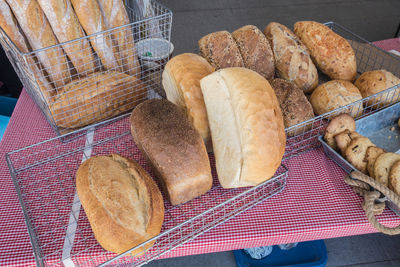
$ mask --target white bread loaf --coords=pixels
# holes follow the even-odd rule
[[[207,115],[203,97],[200,86],[200,80],[214,71],[214,68],[205,59],[198,55],[190,53],[186,53],[174,57],[167,63],[162,74],[162,83],[168,100],[181,107],[185,110],[187,116],[194,126],[199,132],[208,150],[210,151],[212,147]]]
[[[36,50],[58,44],[57,40],[45,15],[36,0],[6,0],[11,8],[21,28],[28,40],[32,49]],[[50,80],[53,82],[56,87],[61,87],[71,79],[66,57],[62,48],[60,47],[55,47],[38,52],[37,51],[36,55],[41,63],[45,68]]]
[[[106,70],[113,70],[122,71],[122,67],[118,50],[117,44],[114,38],[110,32],[105,33],[103,34],[96,34],[107,29],[104,19],[97,0],[70,0],[73,6],[80,23],[85,31],[87,35],[95,34],[96,35],[92,37],[88,37],[93,47],[100,59]]]
[[[285,150],[286,138],[282,113],[276,96],[268,81],[254,71],[243,68],[227,68],[215,72],[202,79],[200,83],[206,106],[213,143],[213,150],[215,155],[217,172],[220,183],[225,188],[231,188],[249,186],[254,186],[272,177],[280,165]]]
[[[141,73],[140,65],[138,59],[133,37],[133,30],[131,26],[127,26],[113,31],[114,37],[117,43],[120,54],[121,62],[124,70],[127,74],[137,76],[135,77],[140,78],[140,71]],[[107,29],[113,28],[125,25],[130,23],[129,17],[125,8],[124,4],[122,0],[100,0],[98,1],[104,17]]]
[[[23,35],[19,30],[18,23],[12,13],[8,5],[5,1],[0,1],[0,26],[8,36],[10,39],[22,53],[29,53],[30,49]],[[45,77],[42,71],[38,68],[37,63],[33,58],[28,58],[28,63],[32,70],[33,74],[32,80],[36,80],[43,97],[44,102],[51,102],[54,91],[54,89],[47,79]]]
[[[92,157],[81,164],[76,174],[76,187],[78,196],[87,216],[96,239],[104,249],[119,254],[124,252],[159,234],[164,218],[164,205],[162,196],[156,184],[140,165],[134,161],[115,154],[107,156],[98,156]],[[133,251],[133,254],[140,253],[154,244],[154,240],[142,248]]]
[[[55,35],[60,43],[76,39],[85,36],[77,17],[72,7],[70,0],[38,0],[38,1],[50,24]],[[63,48],[77,71],[79,75],[85,76],[94,71],[95,67],[94,57],[89,43],[87,39],[81,39],[81,40],[63,45]]]

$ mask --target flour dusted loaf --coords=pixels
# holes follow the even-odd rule
[[[351,83],[347,81],[339,80],[332,80],[318,86],[313,92],[310,98],[310,101],[313,107],[315,114],[320,115],[352,103],[362,99],[362,96],[358,88]],[[363,110],[363,103],[361,102],[349,108],[342,112],[349,113],[352,117],[356,117],[362,114]]]
[[[250,186],[256,185],[272,177],[280,165],[285,150],[286,138],[282,113],[276,96],[268,81],[254,71],[244,68],[227,68],[215,72],[202,79],[200,83],[206,106],[213,143],[213,149],[216,161],[216,167],[219,181],[224,188],[230,188]]]
[[[208,61],[214,68],[218,69],[230,67],[244,67],[244,63],[238,47],[236,43],[231,34],[227,31],[217,31],[209,34],[201,38],[198,42],[199,50],[201,55],[208,60]]]
[[[76,174],[76,187],[78,196],[87,216],[96,239],[105,250],[120,254],[159,234],[164,218],[164,205],[162,196],[156,184],[152,179],[142,168],[139,164],[134,161],[115,154],[105,156],[96,156],[89,159],[82,163]],[[155,243],[151,242],[142,248],[134,250],[132,254],[141,253]]]
[[[185,110],[187,116],[194,126],[199,132],[204,141],[208,150],[212,147],[209,127],[206,109],[200,86],[200,80],[204,77],[212,73],[214,69],[205,59],[198,55],[190,53],[185,53],[174,57],[167,63],[162,74],[162,83],[168,100],[181,107]]]
[[[188,201],[205,193],[211,189],[212,183],[212,178],[210,164],[206,148],[200,135],[179,107],[165,99],[151,99],[139,104],[133,111],[131,115],[131,132],[135,143],[151,164],[159,179],[162,186],[172,205],[180,204]]]
[[[264,30],[264,33],[271,44],[275,59],[275,64],[278,76],[284,79],[292,82],[306,93],[311,93],[318,84],[318,72],[311,58],[307,49],[292,31],[283,25],[275,22],[270,22]]]
[[[323,24],[313,21],[300,21],[295,23],[294,28],[294,32],[305,45],[308,49],[314,62],[320,70],[332,79],[352,81],[355,79],[357,72],[357,65],[354,51],[348,41]]]
[[[141,101],[146,98],[147,91],[142,82],[134,77],[115,71],[105,71],[107,72],[94,73],[82,79],[74,81],[68,84],[60,90],[54,102],[50,107],[50,111],[57,126],[67,128],[77,128],[129,111]]]
[[[282,79],[276,78],[271,81],[271,85],[274,90],[280,105],[283,114],[284,122],[286,128],[297,124],[314,117],[313,108],[301,89],[300,89],[293,83]],[[289,132],[288,135],[293,135],[298,134],[297,132]],[[307,129],[300,128],[299,131],[302,132]]]
[[[255,71],[268,80],[273,79],[275,72],[275,63],[274,56],[271,49],[270,45],[268,41],[264,35],[256,26],[252,25],[247,25],[238,29],[231,34],[235,40],[237,44],[243,60],[245,67]]]
[[[400,84],[400,79],[394,75],[392,73],[382,69],[383,70],[377,70],[365,72],[356,80],[354,84],[360,91],[363,97],[364,98],[373,95],[382,91]],[[367,101],[367,106],[370,106],[374,108],[377,108],[397,102],[400,100],[400,88],[384,93],[379,96],[373,97]]]

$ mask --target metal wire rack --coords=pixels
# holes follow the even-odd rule
[[[286,149],[284,159],[288,159],[320,146],[317,138],[324,133],[327,125],[331,118],[340,113],[347,113],[351,114],[356,118],[361,118],[367,116],[372,113],[385,108],[400,100],[400,84],[396,85],[381,92],[358,101],[324,114],[290,127],[286,128],[287,140]],[[324,24],[341,36],[348,40],[355,52],[357,63],[357,71],[358,75],[371,70],[385,69],[400,78],[400,58],[385,51],[373,45],[373,44],[334,22],[329,22]],[[320,79],[320,83],[328,81],[330,79],[321,73],[319,73]]]
[[[66,133],[83,127],[127,112],[143,100],[149,98],[149,94],[154,95],[154,90],[160,88],[161,80],[161,74],[164,62],[159,60],[168,60],[171,34],[172,12],[167,8],[155,1],[151,1],[152,11],[149,17],[141,17],[134,10],[134,1],[124,0],[129,19],[132,23],[99,32],[66,42],[28,52],[19,50],[0,27],[0,42],[7,56],[27,91],[43,112],[47,120],[58,135]],[[161,40],[166,45],[162,46],[154,42],[147,42],[147,48],[154,53],[163,56],[144,67],[142,56],[147,51],[139,51],[137,45],[150,39]]]
[[[255,187],[231,189],[225,189],[220,186],[216,176],[214,159],[211,153],[210,158],[214,180],[212,189],[206,194],[179,206],[172,206],[165,200],[165,216],[161,234],[121,255],[117,255],[102,249],[95,239],[85,214],[75,190],[75,173],[81,163],[92,156],[116,153],[137,161],[154,177],[154,175],[132,140],[128,115],[123,115],[114,119],[91,126],[65,136],[51,139],[7,154],[6,158],[17,193],[22,207],[38,266],[87,266],[112,264],[114,266],[139,266],[157,258],[177,246],[188,241],[258,203],[271,197],[283,190],[286,184],[287,170],[282,164],[273,178]],[[143,254],[135,255],[130,253],[137,248],[143,247],[154,239],[156,243]]]

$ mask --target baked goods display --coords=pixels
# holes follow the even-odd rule
[[[162,84],[168,100],[184,109],[187,116],[201,136],[206,144],[207,150],[211,150],[212,146],[211,141],[211,137],[208,122],[207,114],[200,86],[200,80],[204,77],[212,73],[214,69],[205,59],[198,55],[190,53],[185,53],[173,57],[166,65],[162,75]]]
[[[313,92],[310,97],[310,101],[313,107],[315,114],[320,115],[334,110],[362,99],[362,96],[359,90],[350,82],[342,80],[332,80],[318,86]],[[351,107],[346,111],[352,114],[351,115],[355,117],[362,114],[363,110],[363,104],[361,101],[360,103]]]
[[[284,120],[284,124],[287,129],[289,127],[310,119],[314,117],[313,108],[301,89],[299,88],[293,83],[283,79],[277,78],[271,81],[270,83],[276,95],[282,111]],[[293,135],[298,134],[295,132],[290,132],[289,135]]]
[[[325,131],[324,138],[328,145],[334,149],[337,150],[337,145],[335,140],[335,136],[344,132],[349,131],[350,133],[355,132],[356,128],[355,122],[353,118],[349,115],[345,113],[335,116],[329,123]],[[343,147],[342,150],[344,150]]]
[[[366,152],[369,147],[374,146],[376,146],[366,137],[358,137],[351,140],[351,141],[345,150],[344,155],[347,159],[353,166],[359,170],[364,173],[367,173],[367,162],[363,159],[365,159]]]
[[[215,72],[202,79],[200,83],[207,111],[211,133],[218,177],[221,185],[225,188],[232,188],[256,185],[272,177],[280,165],[285,149],[286,138],[282,113],[274,91],[267,80],[254,71],[244,68],[226,68]]]
[[[276,22],[270,22],[263,31],[271,44],[275,59],[276,64],[275,65],[277,73],[281,78],[292,82],[306,93],[311,93],[318,84],[318,73],[316,68],[310,57],[308,50],[291,30],[285,26]]]
[[[342,37],[323,24],[313,21],[300,21],[295,23],[294,28],[294,32],[305,45],[308,49],[313,60],[320,70],[334,80],[343,80],[352,81],[355,79],[357,72],[357,67],[355,54],[353,49],[347,40]]]
[[[159,180],[172,205],[184,203],[205,193],[211,189],[212,183],[211,167],[203,140],[198,132],[190,122],[185,113],[177,106],[167,100],[153,99],[139,104],[133,111],[131,115],[131,133],[136,144],[142,153],[146,157],[156,173]]]
[[[164,205],[162,196],[156,184],[140,165],[134,161],[115,154],[105,156],[98,156],[92,157],[81,164],[76,174],[76,187],[78,195],[96,239],[104,249],[116,253],[122,253],[135,246],[159,234],[164,218]],[[155,242],[151,242],[139,250],[134,251],[134,253],[140,252],[149,247]]]
[[[275,62],[273,54],[269,43],[265,36],[256,26],[252,25],[247,25],[238,29],[232,33],[232,35],[238,46],[240,52],[242,56],[245,67],[255,71],[268,80],[273,79],[275,72]]]
[[[362,73],[354,83],[355,86],[359,89],[361,93],[363,98],[365,98],[397,85],[400,84],[400,79],[394,75],[392,73],[382,69],[383,70],[375,70]],[[371,107],[376,109],[399,101],[400,99],[400,89],[396,89],[378,96],[370,98],[367,102],[367,106]]]
[[[144,98],[147,91],[142,82],[134,77],[126,74],[115,71],[107,71],[100,73],[93,73],[85,78],[74,81],[66,85],[57,95],[55,100],[49,107],[54,119],[56,125],[65,128],[76,128],[84,126],[106,118],[127,112],[140,102]]]
[[[229,32],[225,31],[217,31],[209,34],[201,38],[198,42],[199,50],[201,55],[216,69],[231,67],[244,67],[244,63],[238,47],[232,36]]]

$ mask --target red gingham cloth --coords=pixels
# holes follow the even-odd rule
[[[251,247],[329,238],[370,233],[376,231],[368,222],[364,212],[361,208],[362,199],[355,194],[343,181],[344,172],[336,164],[326,157],[321,149],[316,149],[286,162],[289,172],[286,188],[283,192],[205,233],[191,241],[174,249],[162,257],[173,257],[238,249]],[[55,133],[48,124],[43,115],[24,90],[23,90],[0,145],[0,177],[1,181],[0,216],[0,266],[35,266],[35,261],[22,211],[5,159],[4,153],[55,137]],[[400,224],[400,218],[387,208],[379,218],[384,225],[393,226]],[[395,49],[400,50],[400,42],[398,38],[376,43],[384,49]]]

